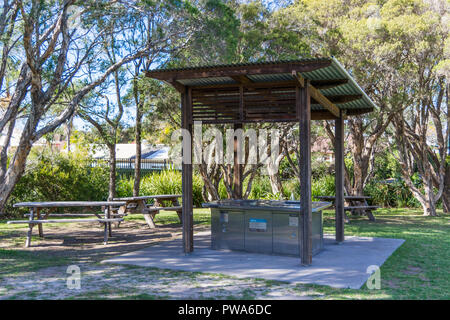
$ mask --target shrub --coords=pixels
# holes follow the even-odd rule
[[[275,199],[280,196],[272,193],[272,189],[269,178],[268,176],[261,176],[253,178],[252,187],[249,197],[249,199]],[[244,183],[245,187],[247,186],[247,183]],[[245,193],[245,188],[244,191]]]
[[[163,170],[165,171],[155,172],[141,178],[140,194],[143,195],[172,194],[182,194],[182,179],[181,172],[173,170]],[[124,178],[117,181],[117,193],[119,197],[127,197],[132,195],[134,180],[133,178]],[[194,173],[193,178],[193,199],[194,205],[199,207],[203,201],[202,192],[203,184],[200,176]]]
[[[334,196],[335,194],[335,179],[334,175],[325,175],[317,179],[312,180],[312,183],[311,190],[313,198],[317,196]]]
[[[335,195],[335,180],[333,175],[324,175],[319,178],[312,180],[311,190],[314,202],[316,201],[315,197],[322,195]],[[295,199],[300,199],[300,183],[298,178],[294,178],[285,182],[284,185],[283,191],[285,198],[291,198],[291,194],[293,194]]]
[[[80,154],[71,154],[43,152],[36,157],[30,157],[24,174],[16,185],[7,203],[5,212],[9,214],[17,213],[19,211],[12,208],[13,203],[26,201],[61,201],[78,200],[93,201],[106,200],[108,193],[108,169],[104,167],[92,167],[88,158]]]
[[[407,187],[402,180],[398,180],[393,183],[384,183],[377,181],[373,181],[367,185],[364,190],[365,194],[371,197],[371,204],[386,207],[420,207],[420,203],[414,197],[408,187]]]

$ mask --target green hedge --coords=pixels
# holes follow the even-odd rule
[[[16,214],[20,211],[11,207],[15,202],[31,201],[57,201],[80,200],[93,201],[106,199],[108,195],[108,169],[104,167],[90,167],[89,159],[79,154],[75,154],[51,153],[45,152],[35,156],[31,156],[27,164],[25,173],[21,178],[15,187],[9,199],[5,209],[6,214]]]
[[[374,205],[378,205],[384,207],[408,207],[417,208],[422,207],[418,201],[412,194],[408,187],[401,181],[397,181],[393,183],[387,183],[377,182],[373,181],[366,186],[364,190],[365,194],[371,197],[370,202]]]
[[[330,175],[324,175],[312,180],[311,190],[314,202],[317,200],[315,196],[328,195],[335,195],[335,187],[334,176]],[[285,198],[291,198],[293,193],[295,199],[300,199],[300,183],[298,178],[293,178],[283,183],[283,193]]]
[[[165,171],[157,172],[147,175],[141,178],[140,194],[143,195],[168,194],[182,194],[182,187],[181,180],[182,182],[181,171],[166,170]],[[119,197],[125,197],[132,196],[132,192],[134,183],[134,178],[120,179],[117,184],[117,193]],[[203,184],[200,176],[196,175],[193,175],[193,201],[195,206],[200,206],[203,201],[202,192]]]
[[[25,173],[16,186],[7,204],[5,212],[11,214],[19,212],[11,207],[13,203],[25,201],[48,201],[81,200],[93,201],[106,199],[108,195],[108,168],[104,166],[100,167],[91,167],[89,158],[80,154],[68,154],[44,152],[30,156]],[[389,184],[373,181],[368,184],[365,189],[365,194],[372,197],[372,204],[387,207],[420,207],[418,203],[404,183],[399,181]],[[181,172],[170,170],[154,172],[141,178],[141,195],[168,194],[181,194]],[[253,181],[249,199],[290,199],[293,193],[295,199],[300,199],[300,186],[298,178],[291,178],[283,181],[283,194],[273,194],[268,176],[261,175],[256,177]],[[334,175],[324,174],[312,178],[312,192],[313,198],[320,195],[334,195],[335,191],[334,180]],[[134,182],[132,178],[119,177],[117,181],[117,195],[121,197],[131,196]],[[201,177],[197,174],[193,175],[193,200],[195,206],[200,206],[204,200],[202,196],[203,183]],[[223,200],[228,197],[222,180],[219,187],[219,195]],[[417,176],[415,180],[420,185],[420,180]],[[244,192],[246,184],[244,182]]]

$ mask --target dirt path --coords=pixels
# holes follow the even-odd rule
[[[80,289],[68,289],[67,282],[71,274],[67,273],[69,265],[53,267],[13,275],[0,279],[0,299],[311,299],[321,295],[313,291],[285,283],[253,279],[241,279],[220,275],[197,273],[118,265],[104,265],[99,262],[110,257],[132,251],[181,236],[181,225],[177,224],[162,225],[155,229],[149,229],[143,220],[131,220],[124,223],[118,228],[113,228],[113,236],[106,247],[103,243],[102,227],[96,225],[74,224],[67,226],[52,226],[44,229],[45,239],[33,238],[32,247],[23,249],[23,239],[26,231],[21,229],[9,231],[7,236],[0,237],[1,247],[32,252],[40,252],[56,258],[60,257],[67,258],[71,265],[75,265],[81,270]],[[209,225],[195,225],[195,232],[209,230]]]
[[[0,284],[0,299],[311,299],[320,295],[312,291],[303,291],[296,287],[286,283],[272,282],[255,279],[240,279],[219,275],[173,271],[149,268],[86,263],[78,265],[81,271],[80,284],[80,289],[74,288],[70,289],[67,284],[69,278],[69,284],[76,284],[71,282],[66,267],[55,267],[43,269],[22,276],[8,278]]]
[[[67,225],[54,225],[50,227],[44,225],[44,238],[42,239],[37,236],[37,227],[33,231],[32,247],[26,248],[23,247],[27,228],[9,231],[4,235],[0,237],[0,248],[9,249],[19,249],[25,251],[34,252],[34,251],[58,257],[68,257],[74,260],[80,259],[80,262],[97,262],[113,256],[140,249],[156,243],[160,241],[169,240],[181,236],[181,224],[172,224],[160,225],[155,229],[149,229],[144,220],[127,220],[121,224],[119,228],[113,226],[112,233],[113,238],[109,238],[107,246],[103,244],[103,227],[98,224],[91,224],[75,223]],[[201,231],[208,230],[210,226],[204,225],[196,225],[195,231]]]

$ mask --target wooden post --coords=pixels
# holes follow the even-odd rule
[[[192,100],[191,89],[185,88],[184,92],[181,96],[182,106],[181,104],[182,114],[182,129],[186,129],[190,136],[183,138],[183,159],[186,151],[190,156],[190,161],[182,162],[182,211],[183,233],[183,248],[185,253],[189,253],[193,251],[193,202],[192,179],[192,153],[191,155],[192,147]],[[185,138],[190,140],[188,141],[184,141]],[[189,147],[189,151],[185,149]]]
[[[31,243],[32,234],[32,230],[34,226],[35,225],[31,223],[30,222],[29,227],[27,234],[27,238],[25,243],[25,247],[30,247]],[[32,221],[34,220],[34,216],[35,208],[31,208],[30,211],[30,213],[29,220]]]
[[[158,211],[154,212],[149,212],[149,211],[145,203],[145,200],[138,200],[137,203],[136,211],[138,212],[142,212],[144,213],[143,215],[146,222],[149,227],[149,228],[153,229],[156,228],[153,217],[158,213],[160,213]],[[154,206],[158,206],[158,203],[156,198]]]
[[[42,223],[40,224],[38,224],[38,229],[39,237],[42,238],[43,238],[43,228]],[[40,212],[40,208],[36,208],[36,216],[39,221],[41,219]]]
[[[179,207],[180,205],[177,197],[174,197],[172,200],[172,206]],[[178,216],[181,223],[182,223],[182,210],[176,210]]]
[[[242,175],[242,166],[239,162],[238,154],[241,154],[243,151],[243,147],[240,142],[235,135],[234,138],[234,163],[233,188],[234,194],[236,199],[242,199],[242,183],[241,179]],[[234,126],[234,130],[242,129],[242,127],[243,127],[241,123],[235,123]],[[240,150],[239,152],[237,151]]]
[[[299,118],[300,144],[300,157],[299,161],[300,169],[300,184],[301,188],[300,193],[300,214],[299,221],[302,220],[299,224],[299,241],[301,241],[301,265],[310,265],[312,262],[312,212],[311,189],[311,148],[310,125],[311,119],[310,98],[308,85],[310,81],[306,80],[304,88],[296,87],[296,107]]]
[[[335,200],[335,236],[337,242],[344,242],[344,220],[345,216],[344,207],[344,143],[344,116],[342,110],[340,112],[340,117],[335,120],[335,191],[336,195]]]

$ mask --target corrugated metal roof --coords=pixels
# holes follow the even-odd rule
[[[359,99],[343,103],[334,103],[341,109],[367,109],[376,108],[375,104],[367,95],[350,75],[334,57],[331,58],[309,58],[297,60],[270,61],[264,62],[215,65],[209,65],[190,67],[178,68],[156,69],[149,72],[150,76],[152,72],[182,72],[188,70],[207,70],[242,67],[249,66],[261,66],[292,63],[293,64],[305,63],[306,64],[314,62],[331,61],[330,65],[308,72],[302,72],[301,74],[305,79],[314,80],[334,80],[347,79],[348,83],[326,89],[320,89],[320,92],[325,96],[354,95],[363,95]],[[238,82],[227,76],[222,77],[198,77],[194,79],[179,79],[178,82],[186,86],[202,86],[228,84],[238,84]],[[255,83],[291,81],[295,78],[289,73],[272,73],[270,74],[250,74],[245,76]],[[318,104],[311,105],[312,110],[323,110],[322,106]]]
[[[286,81],[293,80],[293,78],[291,74],[287,73],[281,73],[277,74],[270,74],[250,75],[246,76],[252,81],[257,83],[260,82],[269,82],[282,81]]]
[[[187,79],[182,79],[178,80],[178,82],[186,86],[205,86],[209,85],[226,84],[237,84],[238,82],[229,77],[211,77],[207,78]]]
[[[292,63],[306,63],[311,62],[330,61],[330,58],[322,58],[307,58],[287,60],[269,61],[252,62],[231,64],[223,64],[207,65],[193,66],[191,67],[159,68],[151,70],[150,72],[164,72],[185,71],[190,70],[211,69],[233,67],[240,67],[260,65],[264,66],[267,65],[272,65]]]

